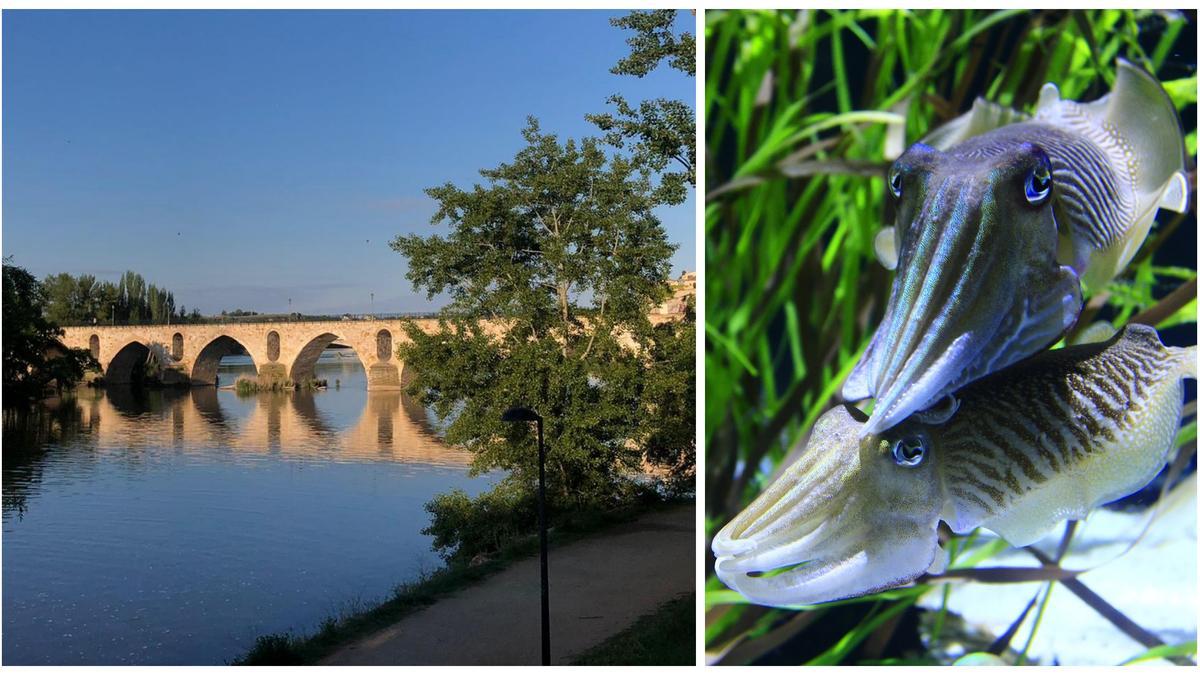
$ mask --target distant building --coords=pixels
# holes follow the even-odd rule
[[[693,304],[696,293],[697,276],[695,272],[688,272],[684,271],[678,279],[668,281],[673,291],[671,298],[651,310],[650,315],[681,315],[686,312],[689,299],[691,297]]]

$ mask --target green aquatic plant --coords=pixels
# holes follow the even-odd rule
[[[1119,56],[1157,76],[1179,112],[1195,110],[1194,55],[1175,56],[1192,27],[1183,15],[1142,11],[920,11],[866,10],[712,11],[706,13],[706,369],[706,529],[710,537],[764,489],[789,448],[809,435],[817,418],[840,400],[840,390],[882,317],[891,287],[891,273],[876,261],[875,239],[883,226],[895,222],[886,179],[892,161],[906,146],[968,110],[977,96],[1024,113],[1032,112],[1043,83],[1055,82],[1063,99],[1090,101],[1113,89]],[[756,662],[791,637],[804,634],[804,658],[812,663],[898,662],[885,648],[898,623],[929,587],[926,583],[795,611],[754,606],[714,577],[708,558],[706,641],[711,659],[727,663]],[[1102,317],[1118,327],[1137,321],[1163,329],[1195,322],[1195,264],[1163,262],[1193,216],[1162,216],[1120,277],[1098,286],[1084,285],[1078,331]],[[963,580],[1007,545],[968,535],[947,540],[949,567]],[[1175,439],[1172,466],[1185,465],[1194,450],[1194,422],[1189,421]],[[1187,156],[1194,156],[1196,144],[1194,111],[1183,119]],[[1014,580],[1052,579],[1047,571],[1035,569],[1003,572]],[[931,647],[940,639],[940,627],[928,637]],[[1148,649],[1155,646],[1152,637],[1139,636]],[[948,599],[953,585],[938,589]]]

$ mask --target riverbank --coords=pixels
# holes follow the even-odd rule
[[[478,565],[448,567],[417,583],[401,587],[389,601],[363,612],[326,620],[318,632],[310,636],[273,635],[260,638],[254,650],[238,663],[253,664],[535,664],[540,662],[537,538],[530,538],[494,559]],[[566,663],[629,627],[640,618],[656,613],[664,604],[694,590],[695,505],[675,503],[596,526],[588,531],[552,532],[550,558],[552,652],[554,663]]]

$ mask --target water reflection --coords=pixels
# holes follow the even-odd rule
[[[477,495],[495,478],[468,476],[469,454],[439,441],[437,424],[420,405],[397,392],[366,392],[363,368],[322,360],[317,375],[342,386],[324,391],[263,394],[242,398],[230,389],[152,390],[79,390],[78,396],[3,417],[3,664],[220,664],[244,652],[258,635],[289,630],[305,632],[351,603],[375,599],[439,564],[422,529],[429,521],[423,505],[435,495],[459,488]],[[221,382],[233,383],[237,367],[222,369]]]
[[[102,453],[116,451],[125,456],[132,447],[163,446],[186,452],[207,452],[213,444],[244,454],[269,453],[291,458],[317,457],[329,461],[379,460],[463,467],[470,463],[470,453],[442,443],[424,408],[402,392],[360,392],[364,399],[358,417],[348,428],[336,423],[335,411],[323,410],[317,401],[331,394],[323,391],[274,392],[245,397],[208,387],[185,390],[142,390],[112,387],[104,391],[81,389],[73,399],[56,400],[37,410],[5,415],[5,445],[35,449],[51,443],[82,442]]]

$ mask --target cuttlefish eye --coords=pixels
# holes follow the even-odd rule
[[[889,178],[890,189],[894,197],[900,198],[902,191],[902,179],[899,171],[893,168]]]
[[[897,465],[909,467],[918,465],[922,462],[926,452],[925,440],[917,436],[909,436],[898,440],[894,444],[892,450],[893,457]]]
[[[1032,205],[1039,205],[1045,202],[1051,193],[1052,183],[1051,171],[1048,160],[1041,156],[1039,163],[1028,173],[1025,184],[1025,195],[1028,202]]]

